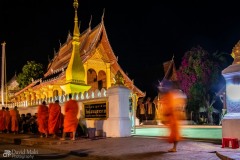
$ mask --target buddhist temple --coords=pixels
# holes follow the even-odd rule
[[[118,60],[113,51],[109,41],[104,23],[104,12],[99,24],[93,28],[91,26],[91,19],[88,28],[84,31],[80,33],[78,15],[78,0],[74,0],[73,6],[75,14],[74,21],[74,27],[72,35],[69,33],[64,44],[61,45],[58,51],[54,55],[53,59],[49,61],[46,73],[44,75],[41,79],[33,80],[31,84],[17,92],[12,97],[13,106],[16,105],[20,107],[25,107],[37,105],[36,101],[48,99],[52,97],[60,96],[71,93],[82,93],[91,91],[95,92],[96,90],[101,91],[102,89],[106,90],[116,83],[115,78],[117,73],[122,75],[124,84],[131,92],[131,96],[140,97],[144,97],[145,93],[135,86],[134,83],[122,69],[118,63]]]

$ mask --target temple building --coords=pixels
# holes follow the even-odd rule
[[[130,89],[131,93],[130,95],[136,97],[144,97],[145,93],[135,86],[134,83],[122,69],[118,63],[118,60],[113,51],[109,41],[104,23],[104,13],[99,24],[95,27],[91,29],[91,19],[87,29],[81,33],[80,32],[78,24],[78,16],[77,12],[78,8],[78,1],[74,0],[74,9],[75,13],[74,22],[74,29],[72,35],[69,33],[65,43],[61,45],[59,51],[55,53],[53,59],[49,61],[48,67],[46,72],[42,78],[37,80],[33,80],[32,83],[19,91],[12,97],[13,106],[16,105],[20,107],[34,106],[38,104],[39,102],[53,97],[65,95],[71,93],[80,93],[91,92],[106,90],[115,84],[115,76],[118,72],[123,77],[124,85]]]

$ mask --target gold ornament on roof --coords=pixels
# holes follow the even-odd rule
[[[74,0],[73,6],[76,11],[78,8],[78,0]]]
[[[240,41],[238,41],[238,42],[234,47],[232,51],[232,52],[231,56],[235,59],[234,60],[233,64],[240,64]]]
[[[116,80],[115,85],[124,85],[124,80],[123,76],[119,70],[115,76],[115,82]]]

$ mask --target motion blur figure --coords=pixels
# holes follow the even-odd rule
[[[165,81],[164,83],[160,84],[159,91],[161,95],[160,100],[162,104],[162,119],[162,123],[168,127],[170,131],[170,136],[169,134],[168,141],[169,143],[173,143],[173,147],[172,148],[167,151],[169,152],[176,152],[177,150],[177,145],[178,143],[181,139],[180,131],[179,120],[185,119],[185,113],[186,97],[184,93],[180,90],[176,89],[173,89],[172,84],[169,82]]]

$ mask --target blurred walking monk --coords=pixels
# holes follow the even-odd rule
[[[6,128],[5,125],[5,107],[2,107],[2,110],[0,110],[0,133],[2,133],[5,129]]]
[[[178,113],[182,113],[182,107],[184,107],[186,102],[186,97],[181,90],[173,89],[172,83],[168,81],[165,81],[161,84],[160,85],[159,90],[162,95],[160,98],[161,103],[163,107],[162,110],[162,123],[167,126],[169,127],[170,133],[169,137],[168,139],[169,143],[173,143],[173,147],[167,151],[170,152],[176,152],[177,150],[177,145],[180,140],[181,140],[180,129],[179,120],[183,118],[183,117],[178,116],[181,115]]]
[[[44,133],[47,139],[48,136],[48,117],[49,115],[48,110],[48,106],[47,108],[46,103],[44,100],[41,105],[38,106],[38,115],[37,119],[38,125],[38,129],[41,134],[41,139],[44,135]]]
[[[49,134],[53,134],[53,138],[56,138],[57,136],[57,134],[59,130],[61,112],[61,108],[59,104],[59,100],[56,100],[55,103],[54,103],[50,105],[49,103],[49,113],[48,126]]]
[[[18,109],[17,111],[17,106],[15,106],[13,110],[12,108],[10,111],[11,121],[11,131],[15,133],[14,134],[18,133],[19,127],[18,128],[19,124],[20,117]]]
[[[79,107],[77,101],[73,100],[72,101],[72,96],[73,95],[69,94],[69,101],[66,102],[64,106],[65,115],[64,115],[63,132],[63,138],[62,136],[61,140],[65,140],[66,134],[68,132],[72,132],[72,136],[73,136],[71,140],[75,140],[76,129],[77,129],[78,124],[78,120],[77,116],[79,111]]]

